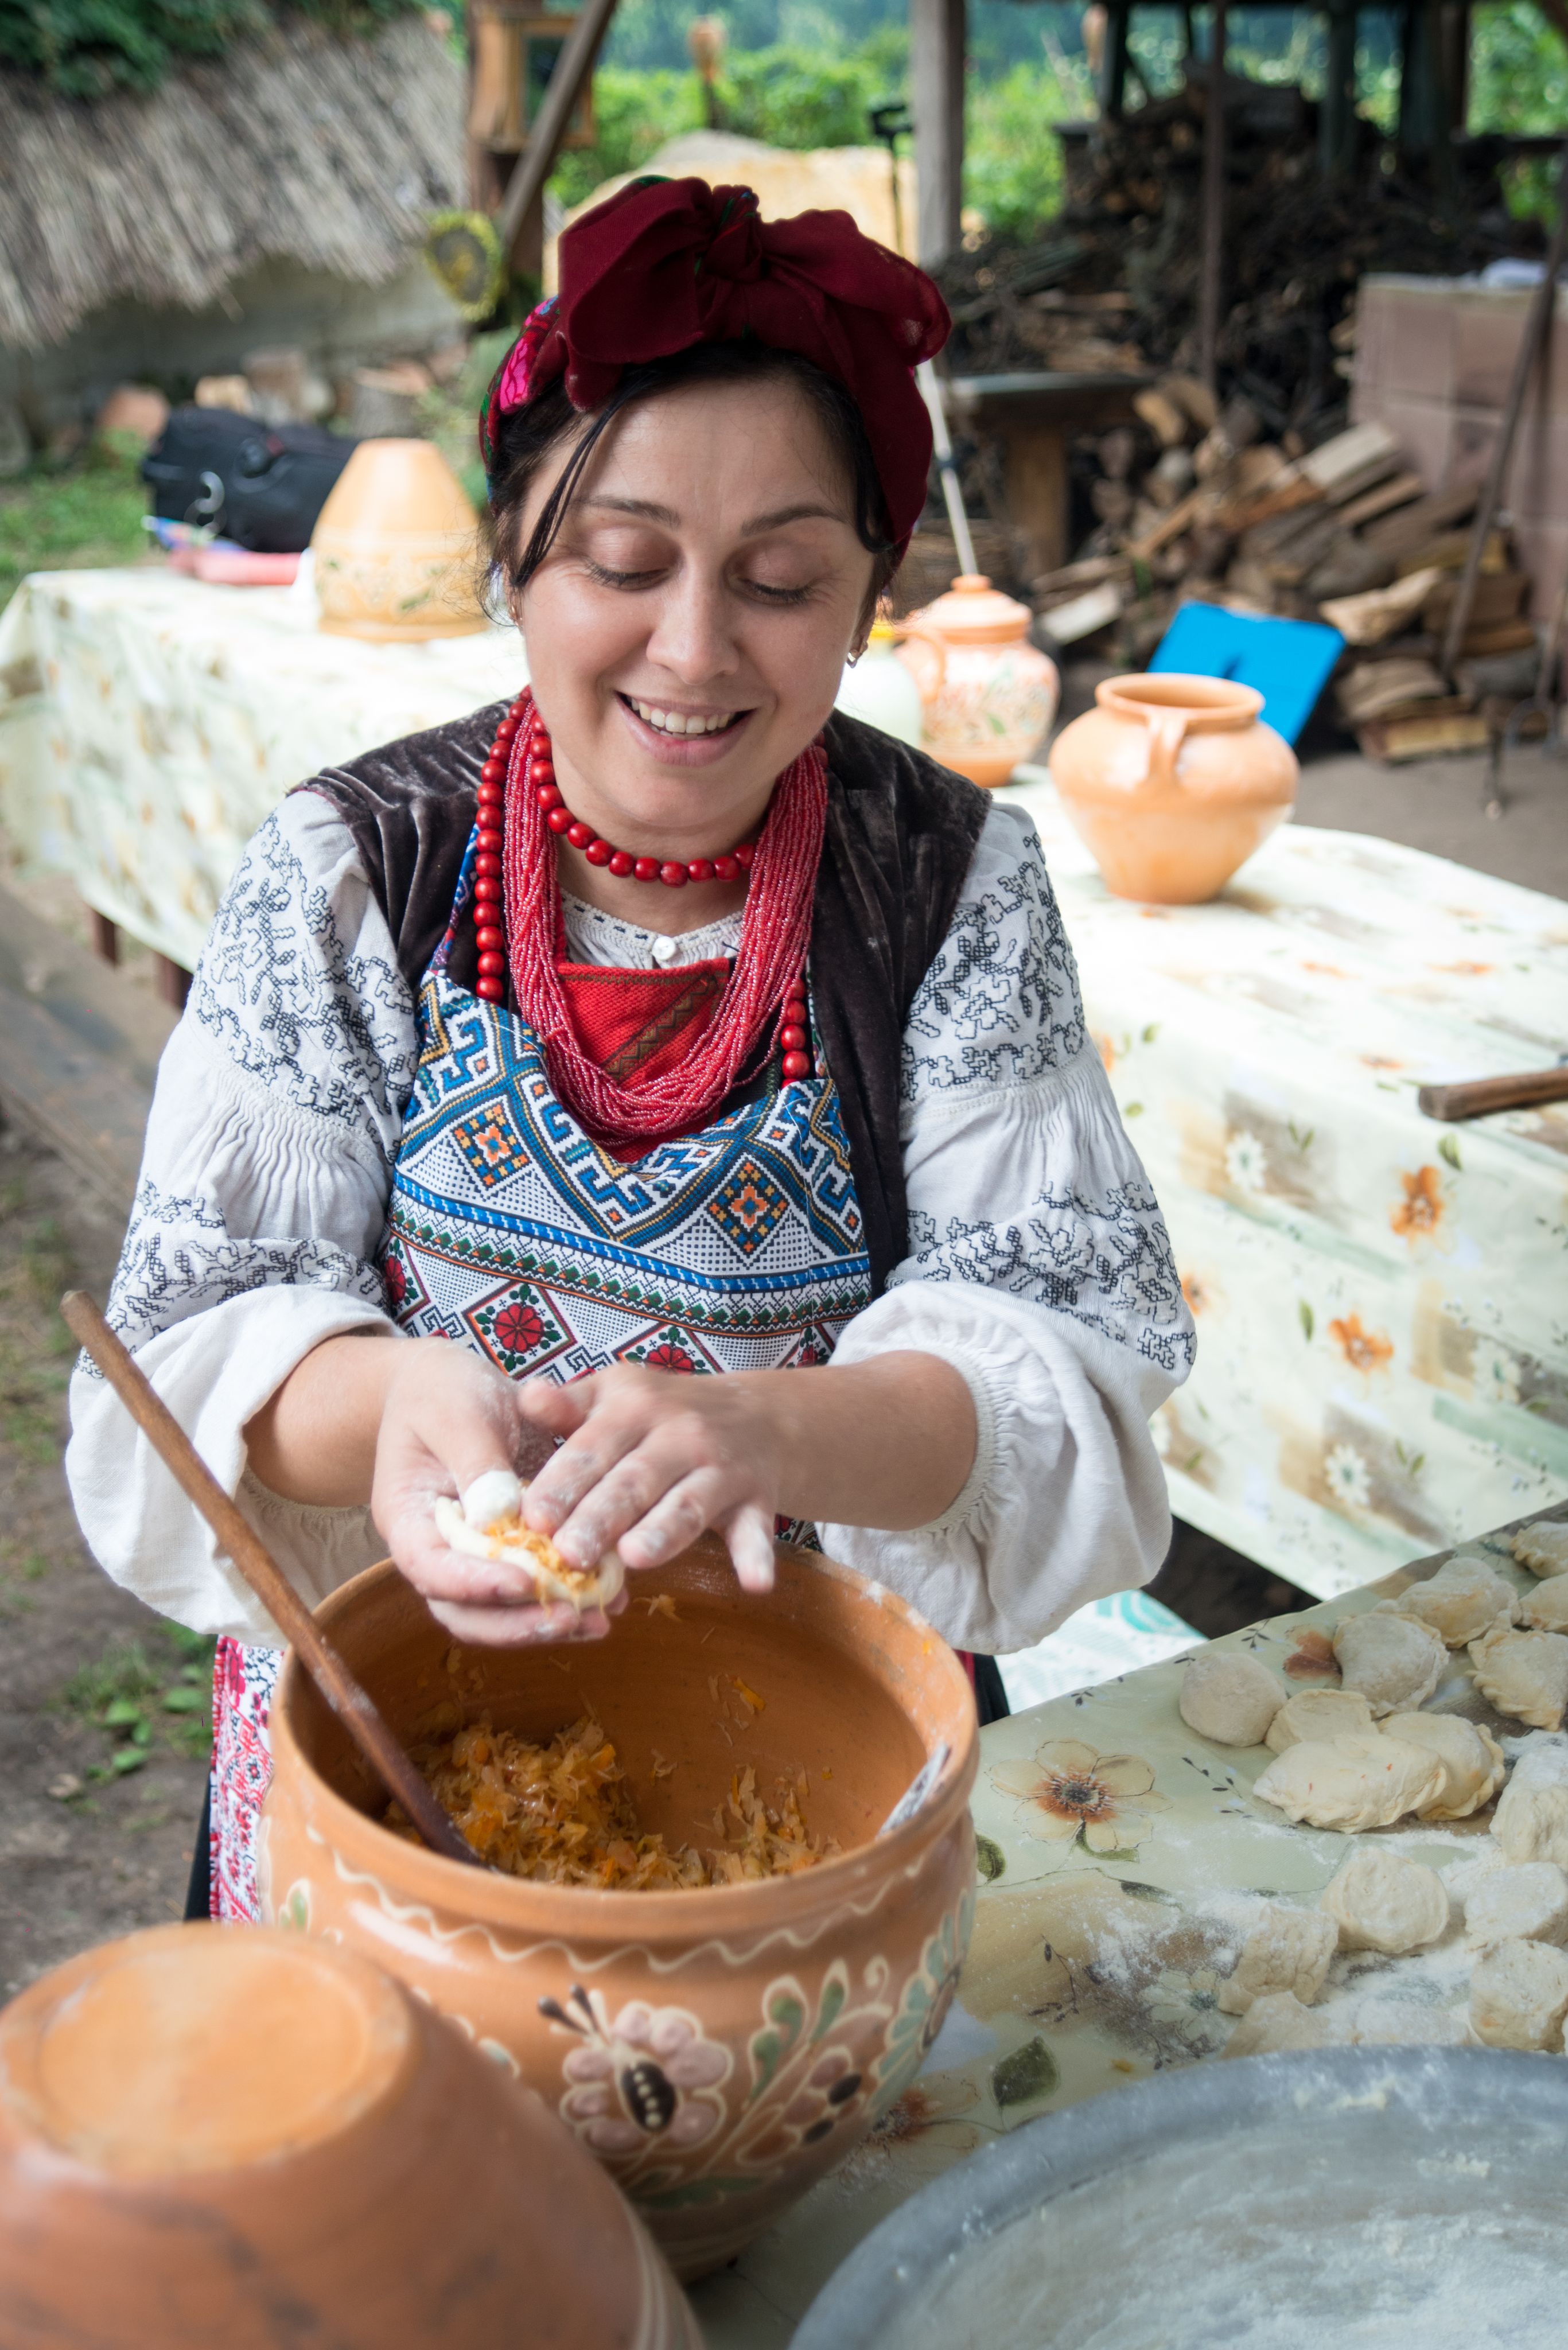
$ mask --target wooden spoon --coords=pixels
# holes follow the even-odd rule
[[[215,1479],[87,1292],[72,1291],[61,1301],[61,1317],[103,1374],[295,1651],[389,1794],[396,1800],[428,1846],[442,1856],[477,1867],[486,1866],[458,1831],[365,1691],[237,1507]]]
[[[1544,1069],[1469,1081],[1420,1087],[1417,1095],[1417,1107],[1430,1118],[1449,1122],[1458,1122],[1506,1110],[1542,1105],[1568,1097],[1568,1066],[1562,1064]]]

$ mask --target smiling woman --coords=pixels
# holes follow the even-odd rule
[[[834,213],[763,225],[751,193],[689,182],[633,185],[562,237],[560,295],[534,314],[493,384],[483,426],[495,549],[534,682],[514,701],[313,777],[261,828],[229,890],[163,1067],[111,1315],[146,1371],[308,1596],[322,1596],[384,1547],[459,1638],[487,1644],[605,1637],[637,1576],[716,1528],[746,1589],[768,1587],[777,1529],[867,1569],[981,1658],[1033,1642],[1074,1608],[1155,1571],[1169,1524],[1147,1419],[1186,1371],[1192,1336],[1161,1220],[1083,1025],[1072,959],[1028,820],[832,704],[924,504],[931,437],[912,368],[940,347],[947,317],[930,281]],[[254,1915],[251,1840],[265,1776],[274,1637],[99,1380],[78,1374],[69,1469],[83,1525],[109,1572],[220,1643],[213,1901],[219,1915]],[[524,1528],[565,1572],[541,1586],[515,1523],[518,1475]],[[492,1539],[485,1495],[511,1493],[513,1535]],[[573,1583],[614,1554],[619,1565],[586,1602]]]

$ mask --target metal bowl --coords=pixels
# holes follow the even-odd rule
[[[1568,2066],[1560,2059],[1483,2050],[1391,2047],[1261,2057],[1167,2074],[1030,2125],[927,2187],[873,2232],[829,2282],[795,2334],[793,2350],[1451,2350],[1531,2349],[1563,2339],[1562,2280],[1568,2272],[1568,2199],[1562,2191],[1568,2145]]]

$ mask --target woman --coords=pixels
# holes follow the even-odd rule
[[[527,1518],[579,1566],[616,1542],[630,1569],[656,1568],[709,1526],[722,1533],[745,1588],[769,1586],[776,1522],[900,1588],[957,1644],[985,1656],[1033,1642],[1074,1607],[1155,1570],[1169,1523],[1146,1420],[1189,1365],[1192,1339],[1161,1220],[1084,1029],[1073,962],[1028,821],[876,731],[833,714],[834,694],[923,508],[931,438],[911,369],[941,346],[947,314],[930,281],[830,213],[763,226],[750,192],[685,182],[629,187],[562,237],[560,297],[535,311],[493,385],[483,428],[497,565],[526,645],[533,693],[329,770],[290,796],[256,835],[227,893],[162,1069],[111,1314],[150,1377],[313,1602],[387,1547],[457,1637],[478,1643],[604,1637],[607,1618],[532,1605],[514,1571],[454,1554],[435,1532],[433,1501],[500,1467],[532,1475]],[[68,1466],[82,1525],[107,1571],[187,1625],[220,1633],[213,1817],[214,1912],[255,1914],[251,1837],[265,1779],[275,1634],[101,1381],[79,1370]]]

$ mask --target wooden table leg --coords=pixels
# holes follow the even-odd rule
[[[175,962],[161,954],[154,954],[154,962],[159,993],[175,1011],[183,1012],[192,981],[192,973]]]
[[[117,923],[89,905],[87,909],[88,918],[90,941],[94,953],[111,965],[117,965],[119,960],[119,941]]]
[[[1044,419],[1011,419],[1000,428],[1004,448],[1005,492],[1009,520],[1025,537],[1027,577],[1033,578],[1060,567],[1068,558],[1069,491],[1064,432],[1057,423]]]

